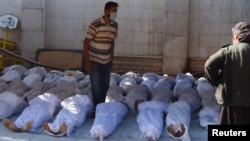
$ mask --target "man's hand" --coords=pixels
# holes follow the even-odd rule
[[[86,61],[86,65],[85,63],[86,67],[87,74],[88,73],[90,73],[92,69],[92,65],[91,65],[90,61]]]
[[[84,42],[83,47],[85,58],[85,65],[86,69],[85,67],[87,73],[90,73],[91,69],[92,71],[92,66],[89,59],[89,44],[91,40],[87,38],[85,38]]]

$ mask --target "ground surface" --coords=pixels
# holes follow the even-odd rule
[[[94,140],[91,136],[89,131],[93,123],[94,119],[90,117],[89,117],[85,120],[84,124],[79,127],[77,127],[70,137],[57,137],[51,136],[47,134],[40,128],[36,131],[34,132],[16,133],[9,130],[4,127],[2,123],[2,119],[0,122],[0,141],[94,141]],[[146,141],[140,137],[141,134],[136,121],[136,117],[137,113],[132,111],[131,110],[128,114],[117,128],[114,133],[104,140],[105,141]],[[192,140],[193,141],[207,141],[207,130],[204,130],[206,129],[200,127],[195,116],[194,116],[190,127],[189,134]],[[165,127],[162,133],[162,137],[161,135],[160,141],[177,141],[174,139],[170,138],[166,132]],[[18,115],[14,116],[13,116],[9,119],[15,120],[15,119]]]

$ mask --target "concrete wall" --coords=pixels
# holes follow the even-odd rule
[[[166,20],[165,27],[166,34],[163,36],[165,36],[165,40],[163,48],[163,72],[169,74],[175,74],[179,72],[189,71],[186,69],[187,65],[187,60],[188,56],[187,53],[188,45],[187,47],[188,41],[188,37],[189,13],[189,0],[166,0]]]
[[[45,46],[45,33],[46,27],[45,23],[46,15],[45,17],[46,7],[46,0],[21,0],[23,1],[22,10],[21,24],[22,30],[22,37],[21,52],[22,56],[33,60],[36,56],[36,50],[40,48],[44,48]]]
[[[119,4],[117,20],[119,24],[119,34],[116,41],[114,70],[119,71],[128,70],[144,72],[151,71],[172,74],[188,71],[202,71],[204,62],[209,56],[225,44],[231,43],[231,27],[236,23],[240,21],[246,21],[250,22],[250,1],[248,0],[151,0],[116,0]],[[22,56],[31,59],[35,59],[35,52],[37,48],[68,49],[77,50],[82,49],[82,43],[89,23],[94,19],[103,15],[104,9],[104,5],[108,0],[0,0],[0,15],[8,13],[13,13],[19,17],[21,25],[19,29],[11,33],[10,38],[17,42],[22,51]],[[155,59],[155,63],[147,63]],[[4,33],[0,31],[1,37]],[[132,57],[134,61],[130,61]]]

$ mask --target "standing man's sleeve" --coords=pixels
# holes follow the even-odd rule
[[[221,77],[221,72],[223,67],[224,61],[222,55],[222,50],[219,50],[219,51],[209,57],[209,58],[205,63],[204,70],[204,74],[207,80],[213,85],[217,85],[219,81],[220,81],[222,76]]]
[[[91,63],[90,65],[89,52],[89,45],[91,41],[95,35],[96,33],[95,26],[93,24],[89,24],[91,25],[89,26],[87,31],[86,36],[83,43],[83,49],[85,61],[84,60],[85,64],[85,68],[87,73],[91,73],[90,72],[92,68]]]

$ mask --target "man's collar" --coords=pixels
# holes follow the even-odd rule
[[[102,16],[101,19],[101,23],[106,23],[104,19],[104,16]]]
[[[101,23],[105,23],[106,25],[105,19],[104,21],[104,16],[102,16],[101,19]],[[109,24],[113,23],[115,21],[110,20],[110,23]]]

